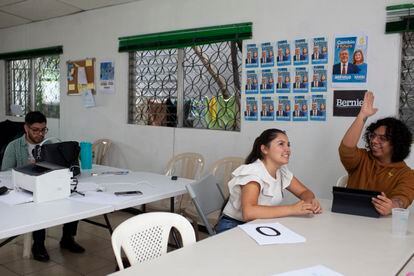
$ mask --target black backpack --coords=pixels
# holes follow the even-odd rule
[[[65,142],[54,143],[48,144],[38,145],[34,148],[32,152],[36,162],[41,162],[43,161],[57,165],[68,168],[72,171],[74,176],[78,175],[80,174],[79,159],[80,147],[78,142],[74,141],[67,141]]]

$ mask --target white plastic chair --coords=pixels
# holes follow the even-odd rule
[[[170,176],[176,176],[191,179],[199,179],[202,173],[204,166],[204,159],[202,155],[198,153],[189,152],[175,155],[167,164],[165,175]],[[147,205],[150,210],[161,211],[170,211],[170,199],[165,199],[155,202],[151,203]],[[191,204],[191,200],[187,194],[182,196],[177,196],[174,201],[176,208],[175,208],[178,213],[181,213],[182,209]]]
[[[123,250],[131,266],[143,262],[159,257],[167,252],[168,241],[172,226],[180,233],[183,247],[195,243],[195,236],[194,231],[190,223],[182,216],[174,213],[156,212],[138,215],[127,220],[120,224],[114,231],[112,235],[112,245],[117,262],[120,270],[124,270],[121,254],[121,249]]]
[[[112,141],[108,139],[100,139],[96,141],[95,141],[92,146],[93,156],[93,163],[95,164],[102,165],[105,157],[112,144]]]
[[[186,188],[198,213],[199,217],[210,235],[214,235],[215,231],[213,227],[208,218],[208,215],[214,212],[220,211],[225,201],[225,197],[221,188],[218,180],[214,175],[210,174],[202,179],[193,183],[186,185]],[[195,227],[196,230],[199,227]]]
[[[340,177],[339,177],[336,184],[337,187],[346,187],[347,185],[348,179],[348,175],[344,175]]]
[[[210,170],[210,173],[214,175],[217,178],[221,185],[221,188],[226,198],[229,195],[228,184],[232,177],[232,172],[237,168],[245,162],[244,158],[240,157],[226,157],[216,161],[212,166]]]
[[[182,153],[175,156],[168,162],[165,175],[171,176],[175,175],[181,177],[191,179],[199,179],[202,173],[204,166],[204,159],[202,155],[198,153],[190,152]]]

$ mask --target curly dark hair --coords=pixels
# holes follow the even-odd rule
[[[410,150],[412,142],[412,133],[404,122],[392,117],[387,117],[370,124],[366,129],[364,136],[364,141],[365,139],[367,149],[371,150],[369,140],[370,142],[369,136],[378,128],[382,126],[386,126],[386,131],[385,135],[390,142],[393,148],[391,159],[392,162],[398,162],[402,161],[410,154]]]

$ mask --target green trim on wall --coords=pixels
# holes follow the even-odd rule
[[[414,20],[412,19],[407,18],[400,21],[390,22],[388,22],[386,24],[386,31],[385,29],[386,34],[394,33],[398,33],[410,31],[414,31]]]
[[[124,37],[119,37],[119,52],[126,52],[142,50],[155,50],[179,48],[226,41],[238,41],[252,38],[252,25],[251,21],[246,23],[233,24],[225,25],[190,29],[149,34]]]
[[[386,11],[391,11],[395,10],[408,9],[414,8],[414,4],[400,4],[398,5],[387,6],[386,8]]]
[[[63,52],[63,46],[52,46],[54,47],[41,48],[37,49],[33,49],[21,51],[4,53],[0,53],[0,59],[7,60],[25,59],[30,58],[43,56],[50,55],[55,55],[62,54]]]

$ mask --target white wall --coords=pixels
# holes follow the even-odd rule
[[[327,122],[286,123],[280,122],[242,122],[241,132],[230,132],[127,125],[128,54],[117,52],[118,37],[198,27],[253,21],[253,41],[257,42],[318,36],[328,36],[331,50],[334,34],[366,33],[369,37],[369,62],[368,89],[375,91],[378,114],[372,119],[397,114],[400,46],[400,35],[384,35],[386,17],[385,8],[388,3],[384,0],[351,0],[347,1],[331,0],[294,0],[290,1],[272,0],[209,0],[145,0],[136,2],[12,28],[0,30],[0,52],[4,52],[58,45],[64,45],[64,52],[61,58],[61,106],[60,135],[63,139],[92,140],[104,137],[114,140],[115,146],[110,153],[111,165],[158,172],[162,171],[167,161],[173,154],[188,151],[200,152],[206,158],[207,166],[217,159],[227,156],[246,156],[256,136],[266,128],[277,127],[287,131],[293,146],[293,153],[290,164],[291,170],[321,197],[330,197],[331,186],[344,171],[339,162],[337,147],[342,136],[353,119],[332,117],[332,109],[328,110]],[[82,107],[80,96],[66,96],[66,61],[94,56],[98,60],[111,58],[116,62],[116,95],[96,95],[97,108],[88,109]],[[4,118],[4,104],[0,104],[0,119]],[[328,92],[328,104],[332,104],[332,93],[331,88]],[[4,101],[4,81],[0,88],[1,98]],[[3,66],[0,66],[0,81],[4,80]]]

